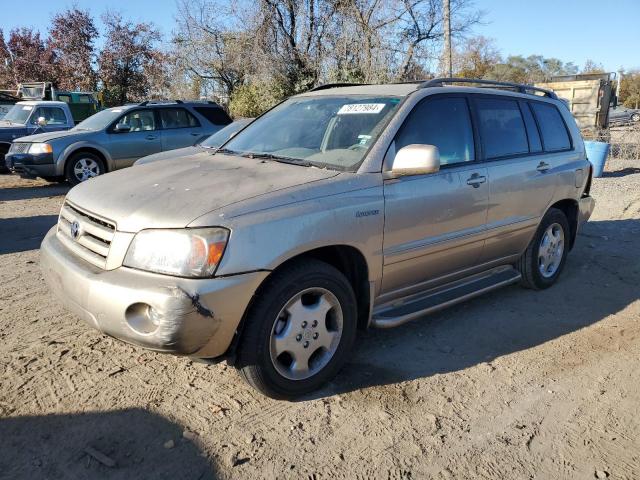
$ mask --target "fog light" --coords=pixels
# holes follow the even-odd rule
[[[161,318],[159,312],[149,305],[145,303],[135,303],[128,307],[125,313],[125,317],[129,327],[137,333],[143,335],[153,334],[159,327]]]

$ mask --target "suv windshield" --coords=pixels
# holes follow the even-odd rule
[[[33,109],[33,105],[23,105],[17,104],[12,107],[4,117],[2,120],[7,121],[13,123],[26,124],[27,121]]]
[[[126,108],[118,107],[104,110],[93,115],[81,122],[75,127],[72,129],[77,130],[88,130],[95,131],[104,129],[126,111]]]
[[[374,97],[358,95],[342,96],[297,97],[286,101],[253,122],[224,145],[223,153],[238,154],[258,157],[262,156],[276,160],[334,169],[355,171],[364,158],[365,153],[376,140],[395,111],[400,102],[399,97]]]

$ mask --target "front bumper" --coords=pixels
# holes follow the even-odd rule
[[[51,153],[43,154],[15,153],[7,153],[5,156],[5,164],[8,169],[25,177],[48,176],[56,176],[56,167]]]
[[[89,264],[72,254],[56,237],[56,226],[48,232],[42,244],[40,261],[45,280],[63,304],[94,328],[126,342],[158,351],[201,358],[213,358],[223,355],[230,345],[242,316],[254,293],[269,272],[257,272],[210,279],[186,279],[144,272],[124,267],[113,270],[102,270]]]

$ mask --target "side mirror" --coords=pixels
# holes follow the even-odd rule
[[[126,133],[130,131],[131,129],[130,125],[124,124],[117,124],[114,129],[114,132],[117,133]]]
[[[47,121],[45,117],[39,117],[37,120],[37,125],[41,127],[43,127],[47,125]]]
[[[438,172],[440,168],[440,157],[438,148],[434,145],[412,144],[402,148],[396,153],[391,171],[394,176],[421,175]]]

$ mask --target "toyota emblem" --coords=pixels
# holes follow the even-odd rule
[[[71,224],[70,231],[71,235],[74,240],[78,240],[77,239],[80,233],[80,227],[79,222],[75,221]]]

